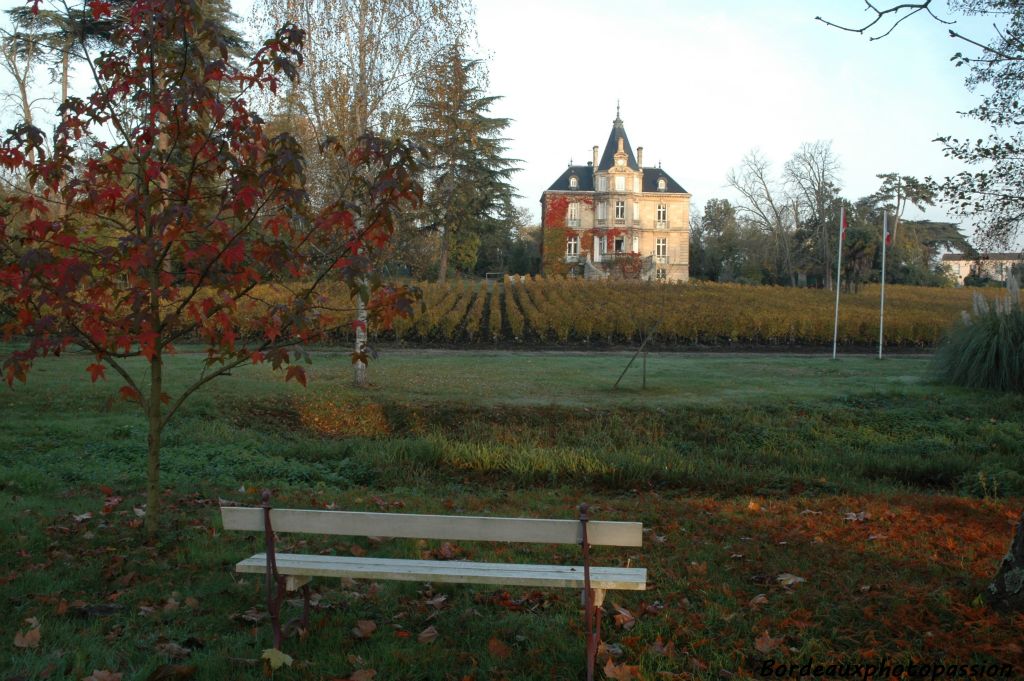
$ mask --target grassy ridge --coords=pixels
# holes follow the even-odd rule
[[[351,389],[347,356],[318,353],[306,391],[261,368],[246,368],[198,393],[167,430],[163,469],[168,515],[159,546],[145,545],[133,507],[143,503],[144,422],[132,405],[110,400],[115,382],[90,384],[83,355],[41,362],[27,384],[0,396],[0,524],[0,599],[8,616],[0,623],[3,668],[14,678],[82,679],[97,668],[124,672],[124,679],[146,679],[161,663],[193,664],[200,679],[266,679],[257,658],[269,644],[269,626],[258,621],[264,604],[260,580],[232,575],[232,563],[259,550],[258,537],[219,529],[218,497],[256,504],[260,487],[269,486],[282,506],[570,518],[578,501],[589,500],[601,518],[639,520],[650,530],[640,551],[603,550],[598,562],[647,566],[651,590],[609,598],[637,618],[629,630],[616,623],[609,603],[603,639],[621,652],[615,662],[639,666],[644,678],[711,679],[747,674],[767,658],[854,662],[880,658],[1014,665],[1024,674],[1018,636],[1024,620],[998,617],[973,603],[1002,554],[1019,507],[1024,398],[931,386],[928,360],[791,357],[665,355],[650,357],[647,392],[632,372],[619,392],[609,387],[629,356],[621,353],[390,353],[371,366],[372,390]],[[583,652],[576,594],[564,591],[529,592],[475,587],[317,580],[313,631],[284,645],[297,664],[274,675],[277,679],[345,679],[356,669],[376,669],[378,679],[578,679]],[[290,537],[281,550],[411,557],[430,556],[440,543]],[[576,561],[573,547],[503,546],[466,542],[453,548],[465,559],[522,562]],[[184,353],[166,365],[172,393],[199,369],[201,355]],[[40,647],[22,650],[10,645],[29,617],[40,622]],[[357,619],[379,625],[369,641],[349,635]],[[766,631],[781,644],[768,656],[754,642]],[[168,640],[195,648],[182,660],[165,651]],[[440,633],[432,644],[419,643],[417,634],[431,625]],[[808,581],[788,588],[776,579],[786,572]],[[112,494],[124,499],[104,513]]]

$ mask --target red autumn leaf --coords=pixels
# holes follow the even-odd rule
[[[304,387],[307,385],[305,372],[303,368],[299,366],[293,365],[288,367],[286,374],[286,382],[294,378],[298,382]]]
[[[375,670],[371,669],[362,669],[353,672],[349,677],[347,681],[373,681],[377,674]]]
[[[638,665],[629,665],[625,664],[617,665],[609,658],[603,669],[603,671],[606,677],[618,681],[629,681],[640,678],[640,671]]]
[[[511,650],[508,645],[496,638],[492,637],[488,642],[488,650],[491,656],[503,660],[509,657],[511,653]]]
[[[763,654],[769,654],[783,643],[784,639],[771,637],[768,630],[764,630],[762,634],[755,639],[755,648]]]
[[[220,81],[224,78],[223,65],[220,61],[207,65],[205,75],[205,80]]]
[[[232,268],[236,265],[242,263],[245,258],[245,247],[243,242],[238,241],[224,251],[220,259],[226,268]]]
[[[119,393],[124,400],[128,401],[141,402],[142,397],[138,390],[130,386],[122,386],[119,391]]]
[[[147,330],[137,334],[136,339],[140,347],[140,351],[146,359],[152,361],[156,354],[158,337],[157,333],[151,330]]]
[[[252,208],[255,204],[260,192],[258,188],[253,186],[246,186],[237,191],[236,197],[237,201],[247,210]]]
[[[106,368],[104,365],[97,363],[93,363],[87,366],[87,370],[91,377],[92,382],[96,382],[99,378],[105,378],[105,372]]]
[[[636,623],[636,619],[631,612],[613,603],[613,608],[616,612],[613,618],[616,625],[626,630],[631,629]]]
[[[376,631],[377,627],[376,623],[371,620],[358,620],[355,627],[351,631],[353,636],[358,639],[368,639]]]
[[[29,648],[37,648],[40,643],[41,633],[39,627],[34,627],[24,634],[20,632],[16,632],[13,643],[15,647],[26,649]]]
[[[111,3],[104,0],[92,0],[88,3],[91,10],[93,20],[97,21],[102,17],[111,15]]]

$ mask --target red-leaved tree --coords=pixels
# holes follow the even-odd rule
[[[6,382],[24,381],[35,359],[76,346],[95,355],[87,369],[94,381],[114,372],[124,383],[120,395],[140,406],[148,421],[146,530],[152,537],[158,526],[160,446],[163,429],[193,391],[242,364],[266,362],[305,385],[303,345],[352,320],[349,314],[325,297],[324,287],[341,282],[342,300],[362,299],[382,326],[410,309],[409,291],[386,286],[369,273],[371,259],[392,235],[398,211],[419,202],[413,147],[364,137],[354,149],[341,150],[327,143],[325,153],[347,154],[353,186],[339,188],[338,201],[313,209],[305,190],[304,161],[299,146],[289,133],[270,137],[248,100],[260,90],[275,91],[281,78],[297,78],[303,31],[285,25],[243,65],[230,59],[221,26],[205,16],[202,0],[138,0],[119,11],[110,49],[87,60],[96,87],[89,97],[67,99],[49,145],[41,130],[21,124],[0,145],[0,163],[12,180],[0,210],[0,319],[5,338],[20,342],[3,364]],[[202,372],[177,395],[165,391],[164,362],[177,342],[202,342],[207,356]],[[88,4],[97,19],[111,13],[111,3],[95,0]],[[131,357],[145,361],[145,375],[133,374]]]

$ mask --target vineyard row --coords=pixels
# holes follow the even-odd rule
[[[383,337],[411,343],[478,344],[617,344],[637,342],[650,333],[663,344],[717,344],[820,345],[832,342],[834,294],[825,290],[696,283],[662,284],[631,282],[595,282],[557,277],[505,277],[503,281],[429,283],[420,285],[423,305],[412,318],[400,318]],[[971,290],[888,286],[885,329],[887,345],[927,346],[936,344],[948,328],[971,303]],[[869,344],[877,342],[879,325],[878,288],[868,286],[856,294],[842,294],[838,337],[843,344]]]

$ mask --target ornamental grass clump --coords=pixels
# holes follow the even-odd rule
[[[1024,310],[1021,306],[1019,285],[1012,275],[1007,283],[1006,297],[990,301],[975,293],[972,312],[963,311],[962,320],[951,329],[936,356],[936,364],[940,380],[955,385],[1004,391],[1024,392]]]

